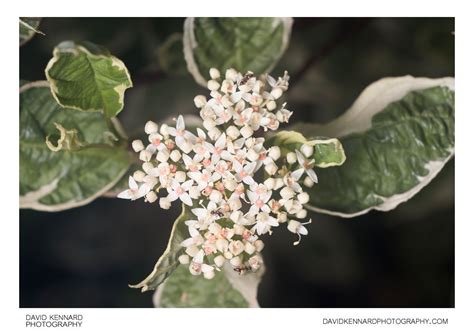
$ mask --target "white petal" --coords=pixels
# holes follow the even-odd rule
[[[129,189],[125,190],[118,194],[117,197],[123,199],[131,199],[132,197],[132,193]]]
[[[307,174],[313,182],[317,183],[318,181],[317,175],[316,174],[314,170],[312,169],[307,169],[306,172]]]
[[[184,130],[185,128],[184,119],[182,115],[180,115],[177,120],[176,127],[176,128],[179,132],[179,130]]]
[[[188,193],[184,193],[179,197],[181,201],[185,204],[189,206],[192,206],[193,205],[192,200],[189,194]]]
[[[291,176],[294,180],[298,181],[304,173],[304,168],[301,168],[297,170],[292,172],[291,175]]]
[[[132,176],[129,176],[129,188],[133,190],[139,189],[138,188],[138,186],[136,182]]]

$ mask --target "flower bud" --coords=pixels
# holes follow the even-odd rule
[[[166,124],[162,124],[160,128],[160,132],[162,135],[166,137],[169,136],[168,129],[168,125]]]
[[[237,182],[232,178],[227,178],[224,182],[224,186],[227,190],[232,191],[234,191],[235,190],[237,186]]]
[[[247,125],[240,129],[240,131],[241,135],[245,138],[250,138],[248,137],[252,136],[253,132],[252,128],[248,125]]]
[[[309,199],[309,197],[308,193],[304,192],[297,195],[297,197],[298,201],[302,204],[304,204],[308,203]]]
[[[305,186],[309,188],[313,186],[314,185],[314,181],[309,177],[308,176],[304,179],[303,183]]]
[[[229,250],[233,253],[232,254],[236,256],[243,252],[245,247],[243,243],[239,240],[234,240],[236,241],[232,241],[229,246]]]
[[[262,260],[260,256],[256,255],[249,259],[249,264],[252,269],[252,271],[256,271],[260,268],[262,264]]]
[[[206,97],[203,95],[197,95],[194,99],[194,103],[197,108],[201,108],[205,106],[207,102]]]
[[[279,147],[277,146],[272,146],[268,151],[268,155],[271,159],[275,161],[279,159],[281,155],[281,151]]]
[[[175,178],[177,182],[182,183],[186,180],[186,173],[183,171],[177,171],[175,174]]]
[[[256,249],[257,252],[261,252],[263,250],[264,246],[264,244],[262,240],[256,240],[254,243],[254,245]]]
[[[240,219],[242,216],[242,212],[240,211],[235,211],[233,212],[232,212],[229,218],[235,223],[237,223]]]
[[[217,190],[213,189],[215,190],[212,190],[210,195],[209,197],[212,202],[219,203],[222,199],[222,193]]]
[[[277,219],[279,223],[283,223],[287,221],[288,220],[287,215],[287,213],[282,211],[278,213],[277,218]]]
[[[144,172],[148,174],[154,167],[154,165],[150,162],[146,162],[142,164],[142,168],[144,171]]]
[[[156,159],[161,162],[165,162],[169,160],[170,155],[167,150],[162,150],[158,152],[156,156]]]
[[[233,140],[237,139],[240,135],[240,133],[237,127],[233,125],[232,125],[227,128],[226,133],[228,136],[229,137]]]
[[[150,175],[146,175],[143,180],[143,182],[147,184],[150,188],[152,188],[158,183],[158,179],[157,178]]]
[[[293,197],[294,193],[294,192],[291,188],[286,186],[280,192],[280,196],[284,199],[289,199]]]
[[[220,85],[217,81],[213,80],[209,80],[207,84],[207,88],[212,91],[215,91],[219,89]]]
[[[138,152],[143,150],[144,149],[144,145],[142,141],[137,139],[132,142],[132,147],[135,152]]]
[[[246,242],[245,245],[245,252],[250,255],[254,253],[256,248],[255,247],[252,243],[248,242]]]
[[[284,182],[283,178],[275,178],[275,182],[274,189],[279,189],[284,186]]]
[[[303,144],[300,149],[304,156],[308,158],[312,156],[314,152],[314,147],[310,145],[304,144]]]
[[[225,258],[230,260],[233,256],[231,252],[230,251],[226,251],[225,253],[224,251],[224,256]]]
[[[209,128],[208,135],[210,139],[215,141],[216,140],[220,137],[221,133],[221,131],[216,127],[214,127],[210,129]]]
[[[306,218],[307,214],[307,210],[303,209],[296,211],[296,216],[298,219],[302,219]]]
[[[225,262],[225,258],[221,255],[214,257],[214,263],[215,263],[217,267],[222,267]]]
[[[150,134],[158,132],[158,125],[154,122],[152,121],[148,121],[145,125],[145,130],[146,134]]]
[[[147,175],[142,171],[138,170],[134,172],[133,177],[135,180],[135,181],[139,182],[143,182],[143,178]]]
[[[199,190],[198,187],[194,186],[191,186],[189,190],[189,194],[191,198],[196,199],[200,197],[200,195],[201,195]]]
[[[179,150],[173,150],[170,155],[171,160],[175,162],[179,161],[181,158],[181,152],[180,154]]]
[[[220,77],[220,73],[218,69],[214,68],[210,68],[209,73],[211,78],[214,79],[218,79]]]
[[[236,81],[238,74],[238,72],[234,69],[233,68],[226,70],[225,77],[225,78],[232,81]]]
[[[235,267],[237,267],[241,265],[242,263],[241,258],[237,256],[235,257],[233,257],[230,261],[231,265]]]
[[[265,170],[269,175],[273,175],[277,173],[278,168],[274,162],[273,161],[265,165]]]
[[[264,181],[264,185],[268,188],[266,189],[272,190],[273,190],[273,189],[275,185],[275,179],[273,178],[268,178]]]
[[[142,161],[146,162],[150,161],[151,157],[152,157],[152,153],[151,152],[146,150],[142,150],[139,155],[139,159]]]
[[[275,99],[279,99],[282,95],[283,93],[282,89],[277,87],[277,88],[272,89],[271,94]]]
[[[159,204],[161,208],[166,210],[170,208],[171,206],[171,202],[167,197],[163,197],[159,199]]]
[[[158,197],[157,196],[156,192],[152,191],[151,190],[148,194],[147,192],[146,198],[147,202],[152,203],[156,201]]]
[[[294,164],[297,160],[296,154],[293,152],[289,152],[286,157],[288,163],[290,164]]]
[[[247,159],[252,162],[258,159],[259,158],[259,154],[254,151],[256,150],[250,149],[249,149],[246,156]]]
[[[220,225],[217,223],[213,223],[211,224],[210,224],[208,228],[210,232],[216,235],[218,235],[220,233],[221,229],[221,225]]]
[[[229,242],[225,239],[218,239],[216,242],[216,248],[219,252],[223,253],[227,251]]]
[[[178,257],[178,261],[182,264],[189,264],[190,259],[188,255],[184,254],[183,254]]]
[[[272,101],[269,101],[266,105],[267,110],[271,111],[275,109],[276,109],[277,106],[275,101],[271,100]]]
[[[245,231],[245,227],[241,225],[234,225],[234,233],[237,235],[243,235],[241,234]]]
[[[241,201],[237,198],[233,198],[228,201],[229,208],[234,212],[238,210],[242,207],[242,205]]]
[[[196,245],[192,245],[188,247],[187,247],[185,251],[190,257],[194,257],[199,251],[199,250]]]
[[[215,273],[213,269],[212,271],[208,271],[203,273],[203,277],[206,279],[213,279],[215,277]]]
[[[209,131],[214,128],[216,127],[216,122],[211,118],[206,118],[205,120],[204,118],[203,124],[204,128]]]

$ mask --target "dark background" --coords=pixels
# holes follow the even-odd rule
[[[437,178],[410,201],[387,213],[373,212],[351,219],[334,217],[313,213],[309,233],[297,248],[291,245],[295,237],[283,228],[277,229],[271,238],[265,238],[266,247],[263,252],[266,262],[267,271],[260,286],[258,298],[262,307],[454,307],[454,162],[450,161]],[[152,307],[151,294],[128,288],[127,284],[140,282],[150,271],[165,247],[173,221],[178,214],[177,206],[166,212],[156,205],[105,198],[101,198],[86,206],[57,213],[49,213],[26,210],[20,210],[20,307]],[[277,75],[286,68],[292,77],[287,98],[289,109],[295,111],[292,121],[326,122],[344,112],[367,85],[383,77],[406,75],[433,77],[454,76],[454,19],[448,18],[371,18],[297,18],[294,24],[289,48],[273,73]],[[170,115],[196,113],[192,100],[197,93],[205,93],[185,71],[178,34],[182,32],[183,19],[154,18],[116,19],[44,18],[40,28],[47,36],[37,36],[20,49],[20,79],[44,81],[44,69],[56,44],[63,40],[88,40],[105,46],[125,63],[130,70],[135,87],[127,91],[124,111],[119,116],[132,138],[140,134],[144,123],[149,119],[160,121]],[[179,42],[165,44],[169,36]]]

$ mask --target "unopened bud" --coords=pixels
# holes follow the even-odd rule
[[[220,73],[218,69],[214,68],[211,68],[209,71],[210,77],[213,79],[218,79],[220,77]]]
[[[205,106],[207,102],[206,97],[203,95],[197,95],[194,99],[194,103],[197,108],[201,108]]]
[[[138,152],[143,150],[144,149],[144,145],[142,141],[137,139],[132,142],[132,147],[135,152]]]
[[[146,196],[146,198],[147,202],[152,203],[156,201],[157,200],[157,196],[156,192],[152,191],[150,191]]]
[[[158,132],[158,126],[155,122],[151,121],[148,121],[145,125],[145,132],[148,134],[150,134]]]

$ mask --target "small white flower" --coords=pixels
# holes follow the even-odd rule
[[[277,227],[279,224],[277,219],[269,215],[269,214],[265,212],[261,212],[257,215],[256,219],[256,223],[255,228],[257,232],[259,235],[264,234],[265,234],[270,231],[271,227]]]
[[[181,242],[181,246],[186,247],[193,245],[199,246],[200,245],[204,242],[204,239],[200,233],[196,228],[189,226],[188,229],[190,236],[190,238],[186,239],[185,240]]]
[[[193,258],[190,265],[189,269],[192,275],[199,275],[202,273],[213,271],[214,269],[213,267],[207,264],[203,263],[204,257],[204,251],[200,250]]]
[[[185,129],[185,125],[183,116],[181,114],[176,121],[176,128],[170,127],[169,126],[167,130],[170,135],[175,137],[175,141],[177,146],[185,153],[191,152],[192,146],[189,141],[195,138],[193,134]]]
[[[139,187],[138,185],[132,176],[130,176],[129,179],[129,189],[122,192],[118,194],[118,198],[135,200],[144,196],[151,190],[149,186],[147,184],[143,184]]]
[[[301,152],[297,150],[296,153],[297,158],[300,165],[313,182],[315,183],[319,182],[316,174],[313,168],[314,168],[315,161],[314,159],[310,160],[306,159]]]
[[[255,162],[247,164],[243,167],[238,161],[234,160],[233,163],[234,170],[236,171],[236,175],[235,176],[238,182],[239,182],[243,181],[245,184],[250,185],[255,183],[254,179],[252,178],[253,174],[256,164]]]
[[[302,225],[305,225],[311,223],[311,218],[308,222],[304,223],[294,220],[290,220],[287,227],[289,231],[298,235],[298,239],[297,241],[293,243],[293,245],[297,245],[300,243],[301,239],[301,235],[307,235],[308,233],[307,229]]]
[[[170,187],[167,188],[168,192],[168,198],[170,201],[174,201],[179,198],[183,203],[189,206],[192,206],[192,200],[188,192],[193,183],[193,180],[189,180],[181,184],[175,180],[172,180],[171,183]]]

